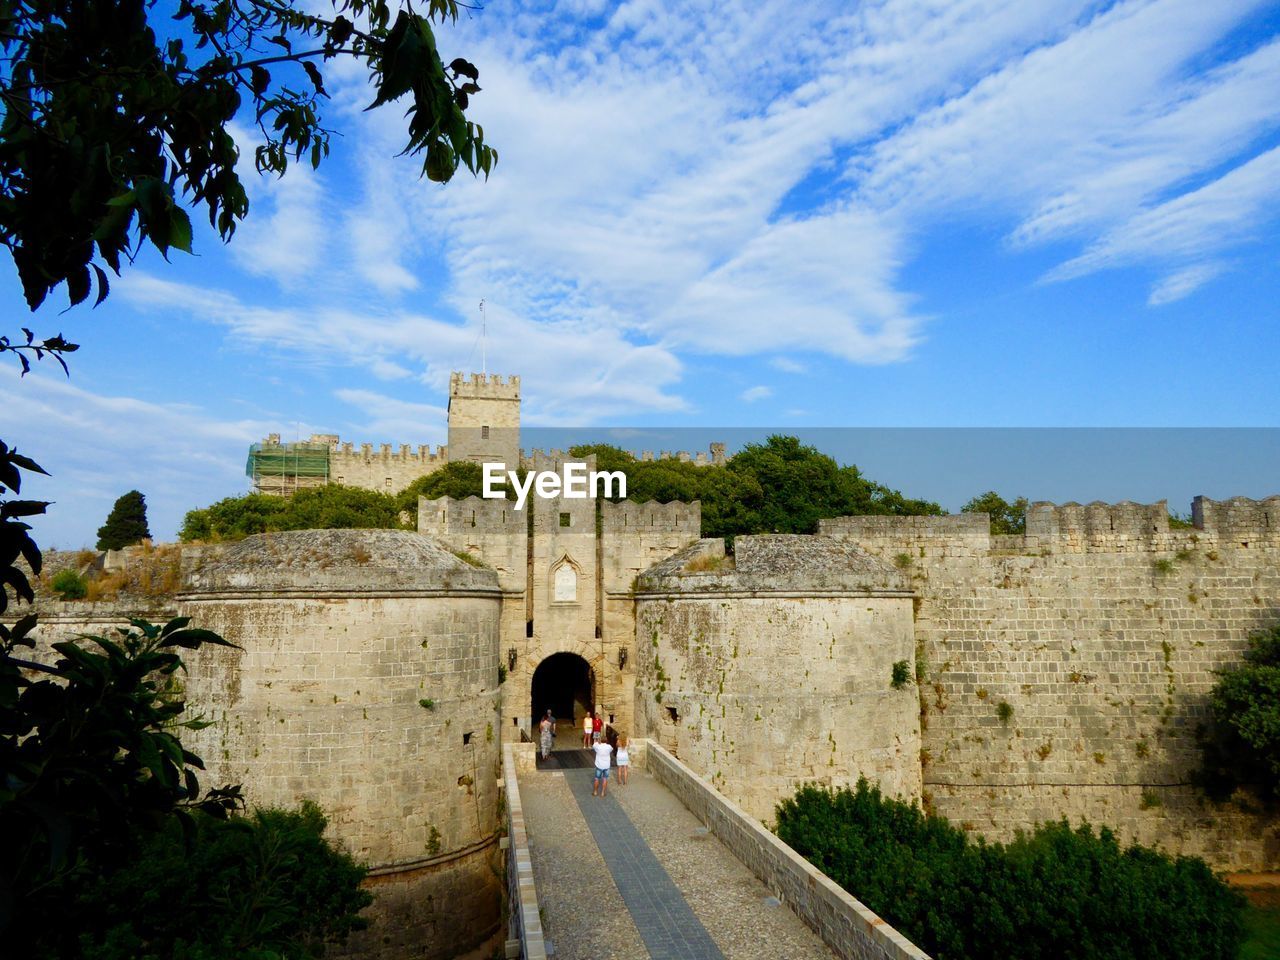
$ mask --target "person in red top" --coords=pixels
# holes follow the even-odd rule
[[[593,717],[592,726],[592,735],[593,743],[597,743],[601,741],[603,728],[603,720],[597,712]]]

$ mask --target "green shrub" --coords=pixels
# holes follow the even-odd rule
[[[90,884],[70,887],[71,907],[64,922],[73,923],[78,931],[78,953],[86,960],[125,960],[178,957],[194,960],[252,957],[256,960],[297,960],[318,955],[325,943],[344,941],[349,933],[368,925],[357,913],[373,900],[360,885],[367,871],[346,853],[332,846],[322,837],[327,822],[317,806],[305,801],[299,810],[259,809],[252,816],[221,820],[198,814],[193,839],[188,845],[176,823],[144,840],[129,865]]]
[[[51,582],[51,589],[63,600],[77,600],[84,599],[88,590],[86,581],[79,573],[70,568],[64,568],[54,575]]]
[[[895,689],[901,689],[907,684],[910,679],[911,672],[909,664],[906,660],[901,660],[896,662],[892,665],[891,686]]]
[[[1022,960],[1151,960],[1176,956],[1185,960],[1232,960],[1242,939],[1241,897],[1216,878],[1203,860],[1171,856],[1138,845],[1123,849],[1108,829],[1096,834],[1088,824],[1073,828],[1065,821],[1043,824],[1006,845],[971,841],[964,831],[911,805],[887,798],[863,779],[854,790],[805,787],[777,808],[777,835],[937,960],[980,960],[1014,954]]]
[[[178,535],[183,542],[201,541],[210,542],[237,540],[256,533],[312,529],[401,528],[396,499],[390,495],[360,488],[328,484],[317,487],[303,489],[288,497],[252,493],[219,501],[206,508],[188,511]]]
[[[1273,800],[1280,796],[1280,625],[1252,636],[1242,665],[1221,671],[1209,697],[1211,723],[1202,737],[1203,763],[1201,771],[1202,784],[1212,797],[1223,799],[1240,786],[1254,787],[1266,798]]]

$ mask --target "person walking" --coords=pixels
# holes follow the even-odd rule
[[[584,716],[583,725],[583,749],[589,749],[592,744],[593,722],[593,715],[589,712]]]
[[[604,797],[607,793],[607,785],[613,747],[606,742],[600,742],[594,743],[593,748],[595,756],[595,766],[593,784],[593,797],[597,796]]]
[[[554,736],[554,721],[551,711],[547,710],[545,715],[540,724],[540,740],[541,756],[543,760],[548,759],[551,749]]]

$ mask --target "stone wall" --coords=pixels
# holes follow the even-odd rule
[[[520,418],[520,376],[505,379],[499,375],[471,374],[469,379],[457,371],[451,374],[448,414],[448,441],[450,457],[456,461],[497,462],[508,464],[513,470],[520,462],[519,432]]]
[[[240,647],[205,648],[187,656],[187,701],[214,723],[183,738],[206,762],[205,784],[242,783],[250,804],[293,805],[305,798],[317,802],[329,818],[331,836],[372,867],[373,926],[349,948],[363,958],[447,958],[480,945],[498,932],[501,877],[496,841],[499,740],[498,685],[500,592],[494,572],[468,566],[427,538],[407,532],[351,530],[256,535],[226,549],[221,558],[193,574],[181,611]]]
[[[636,615],[637,676],[635,690],[636,732],[660,742],[758,819],[771,820],[776,803],[806,781],[849,785],[862,774],[880,783],[886,792],[912,799],[920,797],[918,708],[914,685],[892,687],[893,664],[913,661],[912,601],[896,571],[855,549],[810,537],[738,537],[734,564],[724,557],[720,541],[702,541],[643,575],[637,584]]]
[[[668,504],[602,501],[601,507],[601,582],[603,594],[603,641],[607,659],[618,665],[616,690],[611,697],[615,725],[623,736],[631,736],[636,728],[634,708],[638,645],[637,641],[634,588],[639,574],[698,540],[701,526],[700,504],[673,502]]]
[[[340,443],[335,439],[331,445],[329,470],[331,482],[392,494],[399,493],[419,478],[434,472],[448,463],[448,450],[443,445],[433,453],[427,445],[412,447],[404,443],[395,447],[385,442],[376,447],[369,443],[354,444],[347,442]]]
[[[500,657],[503,664],[510,664],[510,650],[516,650],[515,668],[509,671],[501,700],[503,736],[519,740],[521,731],[529,731],[528,676],[532,674],[525,651],[525,632],[531,612],[527,607],[528,547],[528,511],[516,511],[514,501],[470,497],[462,500],[443,498],[433,500],[419,499],[418,530],[454,550],[462,552],[468,561],[484,563],[495,571],[502,594],[500,637]]]
[[[1112,825],[1123,837],[1206,858],[1220,869],[1257,870],[1280,867],[1280,825],[1232,806],[1207,803],[1189,781],[1199,759],[1195,737],[1217,669],[1239,663],[1251,632],[1280,621],[1280,498],[1263,501],[1196,501],[1202,529],[1170,530],[1165,504],[1035,504],[1028,512],[1026,537],[989,537],[985,516],[918,518],[855,517],[823,522],[820,532],[855,544],[904,568],[918,596],[915,628],[927,679],[922,691],[924,792],[941,814],[969,828],[1001,839],[1038,821],[1066,816]]]

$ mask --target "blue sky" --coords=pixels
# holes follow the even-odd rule
[[[22,421],[6,437],[55,474],[27,491],[58,502],[36,531],[47,546],[89,543],[115,497],[134,486],[148,495],[156,536],[171,538],[185,509],[243,491],[246,446],[268,433],[336,432],[355,442],[442,443],[449,370],[478,368],[478,301],[487,301],[489,371],[523,374],[526,423],[537,426],[762,427],[1277,427],[1276,358],[1280,351],[1280,4],[1230,0],[837,2],[494,2],[440,32],[445,59],[465,54],[482,72],[471,112],[502,157],[488,183],[461,177],[443,188],[419,179],[415,160],[395,157],[403,142],[401,110],[361,111],[372,95],[356,68],[330,66],[328,124],[342,132],[323,168],[264,181],[246,164],[253,210],[229,247],[198,229],[195,256],[141,256],[100,309],[48,307],[27,318],[11,266],[0,269],[10,331],[23,324],[82,342],[68,381],[49,367],[25,378],[0,369],[0,401]],[[1245,473],[1216,478],[1211,495],[1275,493]],[[937,496],[933,476],[913,485],[909,473],[891,478],[908,493]],[[1036,483],[992,465],[990,486]],[[1147,483],[1107,490],[1107,496],[1147,496]],[[1246,445],[1275,444],[1273,431],[1240,435]],[[237,133],[251,160],[249,125]]]

